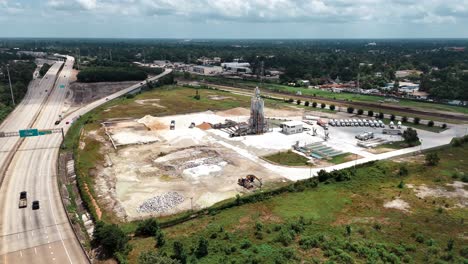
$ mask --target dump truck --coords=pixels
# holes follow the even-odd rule
[[[27,207],[27,192],[25,191],[21,191],[23,192],[20,192],[19,204],[19,208],[23,208]]]

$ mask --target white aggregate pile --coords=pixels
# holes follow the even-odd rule
[[[175,207],[184,201],[184,197],[176,192],[168,192],[163,194],[149,199],[142,203],[137,210],[140,213],[153,213],[151,212],[163,213],[168,211]]]

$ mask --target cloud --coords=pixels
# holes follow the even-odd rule
[[[48,0],[47,7],[52,9],[85,12],[101,16],[154,16],[158,17],[169,16],[194,21],[215,21],[219,22],[228,21],[254,23],[333,23],[337,24],[361,22],[388,23],[392,24],[415,23],[436,23],[440,24],[449,23],[455,23],[462,20],[467,20],[468,14],[468,0],[426,0],[422,1],[406,0],[98,0]],[[0,0],[0,4],[6,1]]]

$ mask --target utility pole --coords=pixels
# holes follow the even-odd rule
[[[15,105],[14,95],[13,91],[11,81],[9,69],[9,64],[6,65],[7,70],[9,83],[11,93],[12,103],[14,107]]]

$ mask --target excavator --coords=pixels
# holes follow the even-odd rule
[[[248,174],[245,178],[239,178],[238,180],[238,184],[243,187],[247,189],[251,189],[257,186],[254,185],[254,181],[257,180],[259,184],[260,189],[261,188],[263,184],[260,178],[259,178],[252,174]]]

